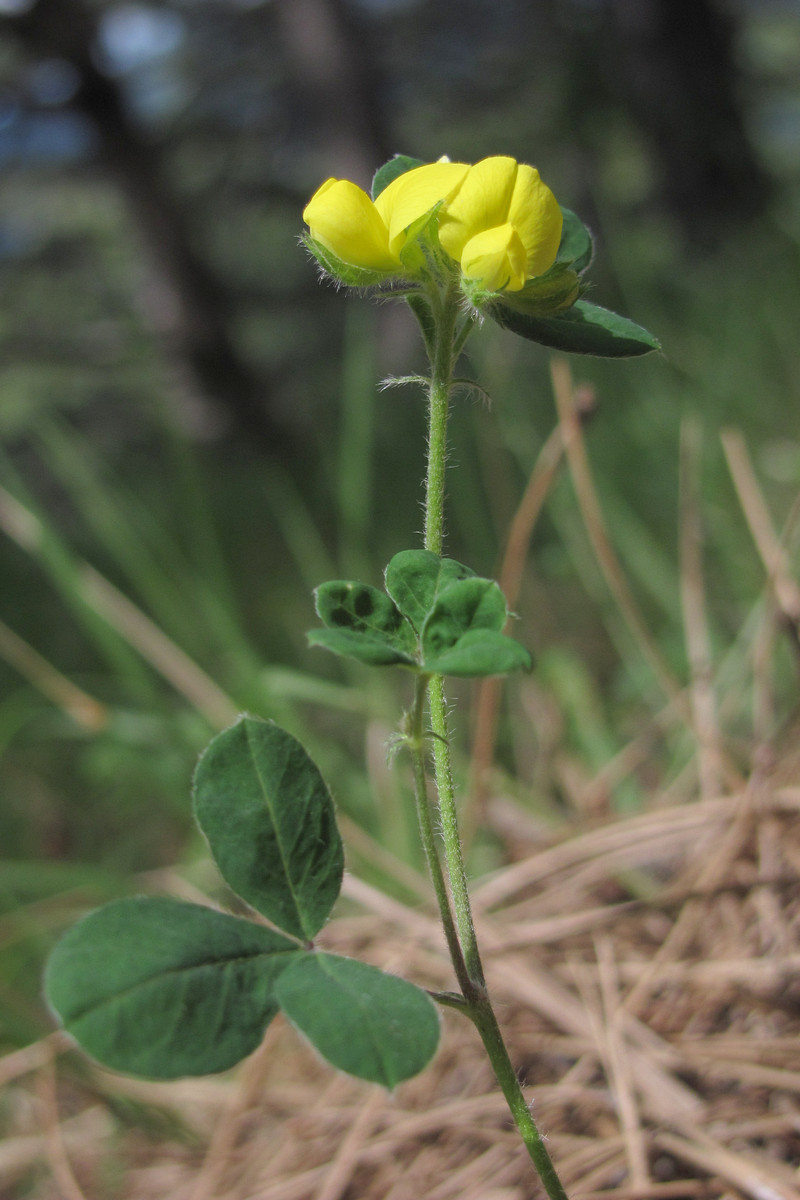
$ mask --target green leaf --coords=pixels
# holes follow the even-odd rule
[[[390,1089],[423,1069],[435,1053],[439,1038],[439,1019],[434,1004],[425,992],[410,983],[361,962],[323,953],[312,953],[297,959],[281,976],[275,991],[280,1007],[289,1020],[331,1064],[347,1073]]]
[[[441,591],[426,621],[422,631],[423,658],[427,668],[430,661],[441,657],[444,652],[452,648],[467,630],[488,630],[501,633],[508,616],[505,598],[498,584],[492,580],[473,577],[454,582]]]
[[[372,586],[350,581],[333,581],[321,585],[315,592],[316,610],[324,624],[331,629],[343,629],[367,635],[371,638],[383,641],[401,653],[413,656],[416,649],[416,640],[413,630],[389,596]]]
[[[399,610],[419,633],[435,604],[438,594],[451,584],[466,578],[474,578],[474,571],[452,559],[441,558],[432,552],[423,550],[409,550],[400,552],[392,558],[385,571],[385,582],[387,591]]]
[[[125,898],[93,912],[69,930],[51,954],[45,974],[45,995],[66,1029],[91,1056],[112,1069],[161,1080],[222,1071],[236,1064],[260,1044],[266,1027],[279,1008],[273,990],[280,973],[302,952],[295,943],[270,929],[210,909],[165,898]]]
[[[441,559],[430,551],[403,551],[393,557],[385,571],[386,588],[400,611],[420,633],[422,646],[422,669],[427,673],[473,676],[500,674],[520,668],[530,669],[530,655],[522,646],[502,634],[508,616],[505,599],[500,588],[494,581],[478,577],[467,567],[451,559]]]
[[[339,893],[343,872],[343,852],[331,796],[318,770],[300,743],[280,726],[244,715],[231,727],[214,738],[199,761],[194,780],[195,813],[221,874],[232,889],[276,925],[299,938],[311,939],[324,924]]]
[[[322,585],[315,592],[316,609],[328,629],[312,631],[308,636],[311,645],[319,645],[341,655],[353,658],[368,665],[399,665],[414,666],[416,662],[417,642],[415,632],[388,595],[369,585],[348,581],[333,581]]]
[[[517,311],[507,305],[496,303],[487,311],[503,327],[528,339],[560,351],[607,357],[634,357],[660,349],[660,343],[644,328],[625,318],[603,308],[578,300],[572,307],[551,316],[534,316]]]
[[[579,273],[586,269],[590,264],[593,256],[593,242],[592,235],[577,215],[572,211],[561,207],[563,222],[561,239],[555,262],[570,266],[575,271]]]
[[[310,631],[307,636],[310,644],[322,647],[341,656],[352,658],[366,665],[377,666],[388,666],[393,665],[416,666],[415,657],[394,648],[388,641],[345,629],[322,629]]]
[[[466,677],[489,676],[503,674],[519,669],[530,670],[532,666],[531,656],[525,647],[513,639],[492,630],[473,629],[461,636],[451,648],[443,651],[439,656],[425,659],[425,670],[437,674]]]
[[[373,202],[387,186],[396,178],[414,168],[425,165],[424,160],[404,155],[397,154],[391,159],[378,169],[373,178],[371,190]]]
[[[429,674],[480,675],[499,674],[530,665],[529,653],[502,633],[508,614],[502,592],[495,581],[477,577],[467,566],[425,550],[409,550],[395,554],[385,570],[386,595],[364,585],[337,582],[318,589],[318,611],[327,624],[337,623],[339,627],[310,632],[308,641],[371,665],[406,665]],[[470,636],[462,646],[461,639],[469,632]]]

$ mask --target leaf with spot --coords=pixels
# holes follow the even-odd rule
[[[328,628],[309,633],[310,642],[370,665],[401,665],[426,674],[444,674],[472,677],[506,673],[519,668],[530,669],[530,656],[525,649],[502,632],[508,617],[505,599],[496,581],[478,577],[466,565],[426,550],[408,550],[394,556],[385,570],[386,595],[369,585],[340,581],[324,584],[316,592],[317,611]]]
[[[343,874],[343,850],[330,793],[318,770],[299,741],[274,723],[244,715],[231,727],[214,738],[200,760],[194,778],[195,814],[223,877],[234,891],[280,928],[297,937],[310,940],[324,924],[338,896]]]
[[[369,585],[350,581],[337,580],[323,584],[315,591],[315,601],[318,614],[327,628],[309,633],[309,643],[322,646],[336,653],[355,658],[370,665],[414,665],[417,642],[413,629],[388,595]]]
[[[87,1053],[112,1069],[152,1078],[167,1079],[218,1072],[231,1067],[259,1046],[267,1026],[278,1010],[274,987],[283,969],[306,950],[274,930],[208,908],[167,898],[124,898],[89,914],[66,933],[50,955],[45,976],[45,995],[66,1029]]]
[[[388,564],[385,575],[387,591],[399,609],[419,633],[421,641],[421,667],[426,673],[470,677],[503,674],[516,669],[530,669],[531,659],[527,650],[502,632],[508,617],[505,599],[497,582],[476,576],[469,568],[454,560],[440,557],[427,550],[401,551]]]
[[[426,671],[438,674],[466,677],[498,675],[514,670],[531,668],[530,654],[524,647],[502,632],[508,619],[508,613],[504,595],[496,581],[478,577],[470,577],[453,581],[439,593],[425,621],[422,631],[423,660]]]
[[[489,630],[500,633],[505,625],[508,615],[505,598],[498,584],[487,578],[472,577],[453,582],[440,593],[426,618],[422,631],[423,650],[425,659],[434,658],[454,645],[462,635],[472,630]]]

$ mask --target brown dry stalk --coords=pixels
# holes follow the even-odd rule
[[[625,1140],[630,1179],[633,1186],[645,1188],[650,1182],[645,1140],[624,1031],[625,1015],[620,1006],[619,983],[613,945],[608,936],[596,938],[596,947],[601,993],[603,1005],[604,1055],[606,1062],[606,1073],[614,1093],[622,1131]]]
[[[752,1154],[746,1155],[732,1152],[701,1132],[693,1129],[682,1131],[681,1135],[664,1132],[656,1132],[655,1142],[679,1158],[727,1181],[738,1192],[743,1192],[754,1200],[800,1200],[800,1191],[793,1185],[792,1172],[778,1163],[769,1163],[756,1160]]]
[[[19,1077],[37,1070],[53,1060],[56,1055],[71,1047],[72,1043],[61,1031],[57,1031],[28,1046],[0,1057],[0,1089]]]
[[[561,428],[556,427],[545,442],[536,458],[524,493],[511,523],[500,571],[499,584],[505,596],[509,609],[513,611],[517,604],[525,562],[535,527],[547,496],[558,474],[564,450]],[[494,755],[499,707],[503,681],[500,676],[481,680],[477,690],[470,770],[471,788],[462,822],[465,845],[483,819],[487,794],[487,778]]]
[[[624,573],[609,538],[595,486],[587,453],[569,364],[565,358],[553,357],[551,361],[551,376],[568,463],[585,527],[601,572],[631,635],[664,694],[678,704],[678,710],[686,717],[686,705],[679,685],[654,640],[634,599]]]
[[[383,1101],[383,1094],[377,1089],[370,1089],[372,1094],[357,1113],[346,1135],[332,1160],[320,1188],[312,1192],[312,1200],[340,1200],[350,1183],[361,1152],[380,1116],[381,1104],[370,1103],[373,1097],[379,1097]]]
[[[266,1036],[258,1050],[247,1062],[243,1069],[239,1086],[232,1094],[228,1107],[214,1127],[203,1162],[187,1195],[187,1200],[211,1200],[223,1178],[241,1132],[242,1126],[263,1087],[273,1046],[280,1034],[280,1025],[274,1021],[268,1029]]]
[[[702,445],[702,432],[699,422],[693,418],[686,418],[681,430],[680,471],[680,590],[691,682],[690,691],[697,744],[697,763],[701,798],[707,799],[720,794],[722,779],[722,740],[717,718],[713,684],[713,667],[709,632],[707,622],[701,551],[703,538],[700,514],[699,480]]]
[[[63,1200],[88,1200],[75,1177],[64,1142],[61,1129],[56,1086],[56,1071],[53,1059],[49,1058],[40,1069],[38,1076],[39,1083],[38,1092],[42,1108],[45,1151],[50,1168],[62,1194]]]
[[[785,547],[776,535],[765,499],[757,481],[744,438],[738,430],[729,429],[722,432],[721,440],[738,498],[766,573],[773,587],[776,600],[786,621],[795,631],[795,636],[800,637],[800,587],[792,577]]]
[[[105,727],[110,716],[106,706],[75,685],[2,621],[0,621],[0,656],[39,691],[90,734],[96,734]]]
[[[214,728],[222,729],[236,719],[238,709],[220,687],[136,605],[92,566],[77,558],[74,562],[74,586],[84,603],[101,617],[207,719]],[[0,528],[22,548],[36,558],[40,557],[47,540],[47,532],[40,519],[6,490],[0,487]]]

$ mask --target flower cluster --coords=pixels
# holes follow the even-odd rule
[[[436,267],[459,268],[463,289],[469,297],[519,292],[553,268],[562,238],[563,211],[535,168],[500,155],[471,165],[446,161],[414,166],[397,175],[373,199],[351,181],[329,179],[319,188],[302,213],[309,230],[308,244],[327,271],[348,284],[417,279]]]

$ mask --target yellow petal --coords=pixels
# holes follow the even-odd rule
[[[560,242],[563,218],[558,204],[551,190],[542,182],[536,169],[520,163],[509,208],[508,218],[519,234],[526,250],[526,277],[531,278],[544,273],[554,263]]]
[[[390,252],[387,226],[368,195],[354,183],[344,180],[328,179],[316,192],[304,210],[303,218],[309,228],[312,238],[319,242],[345,263],[370,270],[393,271],[400,267],[399,260]]]
[[[440,161],[415,168],[399,176],[382,191],[375,201],[375,207],[389,229],[389,245],[392,252],[396,254],[404,243],[406,230],[417,220],[431,210],[437,203],[450,197],[470,169],[467,164]]]
[[[500,226],[480,232],[470,239],[464,247],[461,256],[461,264],[464,275],[477,282],[488,291],[516,291],[522,288],[525,281],[526,253],[524,245],[513,225],[506,223]]]
[[[467,242],[480,232],[496,228],[506,224],[517,173],[517,163],[513,158],[498,156],[482,160],[470,168],[455,196],[444,205],[439,226],[439,236],[441,244],[449,255],[458,260]]]

